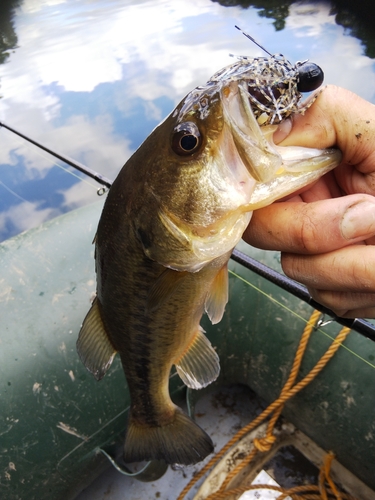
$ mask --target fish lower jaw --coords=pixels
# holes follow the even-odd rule
[[[340,162],[335,160],[335,162],[309,172],[289,172],[284,170],[283,172],[269,181],[264,183],[259,183],[256,185],[248,205],[247,206],[247,210],[255,210],[264,207],[301,189],[316,181],[325,174],[332,170]]]

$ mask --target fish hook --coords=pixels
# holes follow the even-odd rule
[[[150,482],[155,481],[162,477],[168,469],[168,465],[164,461],[154,460],[147,462],[143,468],[139,471],[133,472],[124,465],[120,465],[111,455],[101,448],[98,450],[108,459],[115,469],[123,475],[131,477],[143,482]]]

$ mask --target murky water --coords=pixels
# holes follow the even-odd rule
[[[321,66],[325,72],[325,82],[343,86],[375,103],[375,34],[352,11],[334,7],[330,2],[259,1],[153,0],[2,0],[0,10],[0,120],[47,146],[81,162],[112,179],[132,153],[153,129],[193,87],[203,83],[220,68],[234,61],[228,54],[259,56],[264,54],[233,27],[239,25],[273,53],[282,53],[292,62],[309,59]],[[82,175],[65,171],[67,167],[3,128],[0,132],[0,240],[5,239],[55,216],[97,199],[98,184]]]

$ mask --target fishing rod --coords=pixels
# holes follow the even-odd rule
[[[76,169],[77,170],[85,174],[104,186],[110,189],[112,182],[111,180],[80,163],[45,146],[13,128],[9,126],[3,122],[0,122],[0,126],[8,130],[22,138],[41,149]]]
[[[342,325],[350,328],[360,334],[374,341],[375,341],[375,326],[366,320],[360,319],[350,319],[338,317],[329,309],[314,300],[305,286],[287,277],[238,250],[234,248],[231,259],[278,286],[318,310],[332,318],[332,320]],[[76,169],[92,178],[109,189],[114,182],[84,165],[69,158],[41,144],[0,121],[0,127],[3,127],[22,138]]]
[[[354,319],[338,317],[333,311],[317,302],[313,299],[305,286],[278,272],[244,253],[234,249],[231,258],[245,267],[290,293],[294,296],[304,301],[315,309],[332,318],[332,320],[355,331],[372,340],[375,341],[375,326],[369,322],[365,320],[357,318]]]

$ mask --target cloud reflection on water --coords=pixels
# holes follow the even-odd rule
[[[234,24],[240,24],[273,53],[283,52],[292,62],[309,58],[323,67],[327,83],[334,83],[348,88],[374,102],[374,62],[363,55],[363,48],[358,40],[349,36],[342,27],[336,25],[326,3],[316,4],[306,13],[306,4],[292,4],[285,30],[275,32],[271,19],[259,17],[255,8],[225,7],[208,0],[159,1],[87,0],[25,0],[14,18],[19,45],[0,69],[1,90],[0,115],[2,120],[52,148],[78,160],[108,177],[113,178],[131,153],[188,91],[206,81],[216,70],[234,61],[227,54],[262,55],[260,50],[235,31]],[[55,188],[55,200],[48,208],[43,200],[36,201],[29,192],[23,195],[29,204],[4,193],[5,206],[0,202],[0,232],[3,238],[37,224],[48,218],[96,199],[95,189],[74,178]],[[15,193],[21,192],[22,182],[29,182],[31,188],[56,170],[51,161],[2,130],[0,134],[0,161],[5,167],[0,172],[0,179]],[[17,170],[16,177],[10,167]]]

